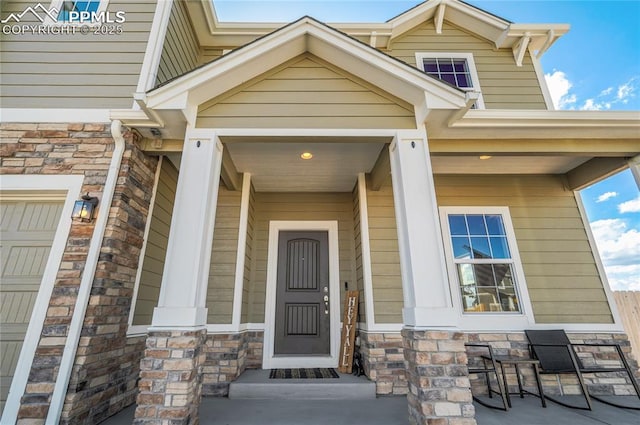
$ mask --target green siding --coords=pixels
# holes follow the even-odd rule
[[[208,318],[207,323],[212,324],[232,324],[233,305],[235,282],[235,275],[240,217],[241,191],[232,191],[227,189],[224,184],[220,183],[218,195],[209,276],[207,295]]]
[[[529,54],[525,55],[522,68],[516,65],[511,49],[502,49],[496,50],[494,45],[490,42],[445,22],[441,34],[436,34],[433,22],[429,21],[418,26],[393,42],[387,53],[411,65],[416,66],[415,52],[449,52],[472,53],[476,66],[486,109],[547,109],[539,82],[533,66],[532,60]]]
[[[132,325],[150,325],[154,308],[157,306],[159,297],[171,223],[178,177],[178,172],[171,162],[165,158],[162,162],[159,179],[154,202],[149,232],[146,242],[145,255],[143,260]]]
[[[415,128],[415,119],[412,107],[386,93],[370,86],[365,82],[310,55],[305,55],[260,76],[227,94],[222,95],[200,106],[196,126],[203,128],[235,128],[242,127],[277,128]]]
[[[186,6],[183,1],[174,1],[170,16],[165,40],[159,66],[156,84],[160,84],[188,72],[199,65],[200,52],[200,48],[187,14]]]
[[[437,197],[440,206],[509,206],[521,259],[536,321],[540,323],[612,323],[613,319],[603,286],[573,192],[565,189],[563,177],[551,175],[531,176],[440,176],[435,176]]]
[[[1,94],[0,101],[3,108],[130,108],[133,103],[132,93],[136,91],[156,4],[156,0],[110,0],[107,10],[113,13],[120,10],[125,12],[126,20],[122,25],[122,34],[105,35],[87,34],[52,35],[34,34],[9,35],[1,34],[0,65],[2,69]],[[35,2],[27,0],[2,1],[2,16],[21,11]],[[27,14],[22,21],[26,24],[36,25],[40,23],[32,14]],[[46,8],[51,3],[45,1]]]

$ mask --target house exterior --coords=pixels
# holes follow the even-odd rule
[[[407,394],[411,424],[439,418],[451,424],[475,424],[471,391],[482,390],[468,374],[465,341],[490,342],[504,354],[526,355],[525,329],[564,328],[575,341],[615,341],[631,354],[577,190],[628,167],[640,184],[640,120],[637,112],[555,111],[538,60],[570,27],[563,24],[517,24],[457,0],[429,0],[384,23],[326,24],[307,16],[288,24],[218,22],[212,1],[105,0],[43,3],[2,1],[1,171],[2,231],[2,424],[96,423],[137,402],[136,423],[196,423],[200,397],[225,395],[231,382],[247,368],[336,367],[340,359],[340,320],[346,289],[359,291],[358,344],[367,376],[376,382],[378,394]],[[91,222],[71,220],[74,202],[86,193],[99,199],[97,215]],[[632,391],[628,382],[593,379],[590,383],[609,395]],[[549,377],[543,382],[548,392],[576,393],[576,383]],[[606,351],[585,353],[595,362],[607,360]]]

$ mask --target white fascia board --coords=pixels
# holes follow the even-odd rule
[[[578,128],[593,127],[630,128],[629,137],[637,137],[640,126],[640,111],[585,111],[513,110],[494,110],[471,110],[457,121],[449,125],[454,128],[489,127],[517,128],[528,127],[574,127]]]

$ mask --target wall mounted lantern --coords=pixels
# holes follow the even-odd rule
[[[99,201],[97,197],[93,197],[88,194],[82,196],[81,199],[75,202],[71,218],[74,220],[84,222],[90,222],[93,220],[95,211]]]

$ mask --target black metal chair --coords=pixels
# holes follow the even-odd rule
[[[620,346],[616,344],[606,344],[584,343],[577,344],[571,343],[564,330],[559,329],[555,330],[524,330],[530,344],[531,356],[540,362],[540,373],[549,374],[565,374],[570,373],[576,375],[586,402],[586,406],[571,405],[545,395],[547,399],[566,407],[587,410],[592,410],[591,398],[612,406],[627,409],[640,410],[640,407],[620,405],[590,394],[583,378],[583,374],[598,373],[608,373],[625,372],[629,378],[638,398],[640,399],[640,389]],[[618,357],[619,365],[611,367],[585,366],[574,349],[579,346],[586,347],[614,347]]]
[[[502,407],[487,403],[475,396],[472,398],[478,403],[489,408],[507,411],[508,407],[505,390],[502,382],[498,374],[497,366],[492,348],[489,344],[467,343],[464,345],[467,347],[479,348],[484,352],[475,354],[482,360],[482,366],[473,367],[475,366],[468,366],[469,374],[481,374],[485,376],[489,398],[493,398],[493,394],[501,395]],[[490,373],[495,374],[498,387],[498,391],[494,390],[491,385]]]

